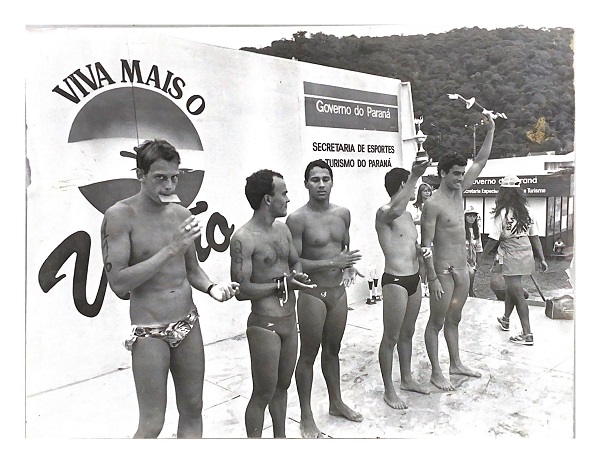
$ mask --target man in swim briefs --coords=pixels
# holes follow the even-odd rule
[[[379,242],[385,257],[384,272],[381,278],[383,301],[383,320],[384,330],[379,352],[379,362],[384,385],[384,400],[393,409],[403,409],[408,407],[398,396],[393,385],[392,376],[393,350],[397,346],[401,376],[401,389],[427,394],[427,389],[413,379],[411,371],[412,340],[421,304],[422,296],[418,258],[421,254],[421,249],[417,241],[418,233],[411,214],[406,209],[408,202],[415,199],[415,189],[418,180],[423,174],[431,162],[425,161],[418,163],[414,163],[410,172],[401,168],[394,168],[385,175],[385,188],[392,199],[377,210],[375,224]],[[431,258],[430,252],[423,258]]]
[[[430,296],[430,315],[425,332],[425,344],[432,368],[431,381],[436,387],[446,391],[454,390],[454,385],[443,375],[438,358],[438,333],[444,327],[444,335],[449,351],[450,365],[449,374],[481,377],[480,373],[467,368],[461,361],[459,354],[459,338],[458,327],[462,314],[462,310],[467,298],[470,284],[465,243],[464,206],[463,191],[470,188],[486,164],[491,151],[495,127],[491,113],[487,112],[484,124],[488,132],[482,146],[469,169],[465,172],[467,161],[460,155],[443,155],[437,167],[440,178],[440,186],[424,204],[421,226],[422,247],[432,249],[434,259],[425,259]]]
[[[246,331],[250,352],[253,389],[245,414],[247,437],[262,437],[265,410],[268,404],[272,419],[274,438],[284,438],[287,403],[287,395],[296,362],[298,339],[296,324],[296,299],[294,290],[313,287],[307,275],[303,274],[300,261],[287,226],[276,218],[287,216],[287,188],[281,174],[264,168],[247,177],[245,194],[254,212],[252,218],[233,234],[230,247],[231,261],[231,278],[240,284],[237,300],[251,300],[251,312],[248,318]]]
[[[322,346],[321,365],[329,396],[329,413],[353,421],[362,421],[363,416],[346,405],[341,399],[339,353],[347,319],[347,306],[346,287],[353,283],[357,274],[362,276],[353,266],[361,257],[357,250],[349,251],[350,213],[348,209],[330,203],[329,199],[333,182],[333,175],[330,167],[323,159],[310,162],[305,170],[305,186],[310,194],[308,202],[288,217],[287,224],[292,234],[293,242],[301,260],[303,269],[317,288],[298,291],[298,317],[300,333],[300,353],[296,369],[296,380],[301,410],[301,437],[310,438],[323,437],[314,420],[311,405],[311,394],[314,364],[318,351]]]
[[[101,229],[102,251],[106,275],[111,288],[121,299],[129,295],[130,317],[133,325],[131,337],[124,342],[132,356],[132,368],[139,406],[139,423],[134,438],[157,438],[164,424],[167,399],[167,382],[169,370],[173,377],[179,414],[177,437],[202,438],[202,398],[205,363],[203,345],[197,310],[192,298],[192,288],[208,294],[217,301],[224,301],[233,297],[239,287],[237,283],[214,284],[198,264],[194,242],[201,234],[202,228],[190,211],[172,201],[178,181],[180,157],[175,148],[164,140],[145,141],[137,149],[137,177],[140,182],[140,192],[115,204],[106,211]]]

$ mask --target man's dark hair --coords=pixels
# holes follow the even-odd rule
[[[332,181],[333,179],[333,175],[331,167],[324,160],[320,159],[312,161],[308,164],[305,170],[304,176],[305,182],[308,182],[309,178],[310,172],[314,167],[318,167],[323,168],[328,170]]]
[[[394,168],[386,173],[384,182],[386,190],[391,197],[398,192],[402,183],[407,181],[410,174],[408,170],[401,168]]]
[[[246,178],[245,194],[253,210],[258,210],[265,195],[272,195],[274,186],[273,183],[273,177],[278,177],[283,179],[283,177],[280,173],[267,169],[262,169],[252,174]]]
[[[153,140],[146,140],[137,147],[133,148],[136,153],[136,167],[142,170],[144,174],[148,174],[152,164],[157,160],[162,159],[168,162],[175,161],[179,164],[181,161],[180,156],[176,149],[169,143],[164,140],[157,139]]]
[[[438,163],[437,170],[440,177],[442,171],[448,173],[453,166],[467,166],[467,160],[464,156],[457,154],[446,154],[441,157]]]

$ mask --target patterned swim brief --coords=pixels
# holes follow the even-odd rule
[[[133,345],[138,338],[143,337],[150,337],[162,340],[167,343],[171,347],[176,347],[182,342],[192,329],[194,324],[198,318],[198,313],[195,306],[188,316],[182,320],[162,326],[154,327],[144,327],[136,325],[132,325],[132,331],[130,337],[124,341],[124,347],[131,352]]]

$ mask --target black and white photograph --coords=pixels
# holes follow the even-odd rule
[[[307,12],[286,18],[240,20],[238,13],[220,12],[221,22],[166,15],[147,21],[110,12],[100,20],[22,14],[23,112],[13,135],[24,139],[24,180],[15,187],[22,197],[24,264],[22,411],[16,437],[28,443],[203,438],[215,452],[256,438],[280,440],[274,448],[285,452],[284,437],[309,451],[312,439],[339,439],[366,444],[428,446],[436,440],[488,441],[496,453],[541,441],[569,447],[588,432],[579,409],[589,407],[575,385],[589,386],[596,360],[579,357],[594,350],[586,312],[596,306],[579,291],[591,276],[581,266],[593,251],[580,238],[585,215],[596,210],[577,201],[575,191],[583,184],[580,158],[593,156],[581,138],[596,115],[582,114],[579,47],[587,38],[572,12],[534,15],[532,4],[517,14],[518,2],[497,2],[470,16],[470,4],[439,8],[412,2],[377,5],[378,13],[318,17],[318,8],[309,3],[299,8],[315,8],[315,18],[307,19]]]

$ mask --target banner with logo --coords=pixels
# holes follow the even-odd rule
[[[130,355],[121,344],[129,331],[128,303],[112,294],[103,271],[100,232],[104,211],[114,203],[139,192],[132,149],[145,139],[164,138],[181,152],[181,175],[177,193],[186,207],[206,224],[206,232],[196,243],[197,256],[203,269],[215,280],[229,280],[229,247],[232,234],[253,215],[244,194],[245,178],[258,169],[269,168],[283,174],[290,196],[289,213],[303,205],[308,199],[303,177],[306,163],[321,157],[333,166],[334,186],[331,201],[351,210],[351,247],[362,250],[364,271],[367,265],[382,267],[383,260],[374,229],[374,210],[389,199],[382,184],[385,173],[392,167],[410,165],[416,153],[410,84],[395,80],[181,40],[125,28],[35,28],[28,31],[29,60],[26,75],[27,160],[30,168],[27,191],[27,287],[26,308],[27,394],[33,394],[130,365]],[[195,291],[205,344],[243,333],[251,303],[232,300],[221,304]],[[350,303],[368,293],[367,282],[360,280],[349,292]]]

